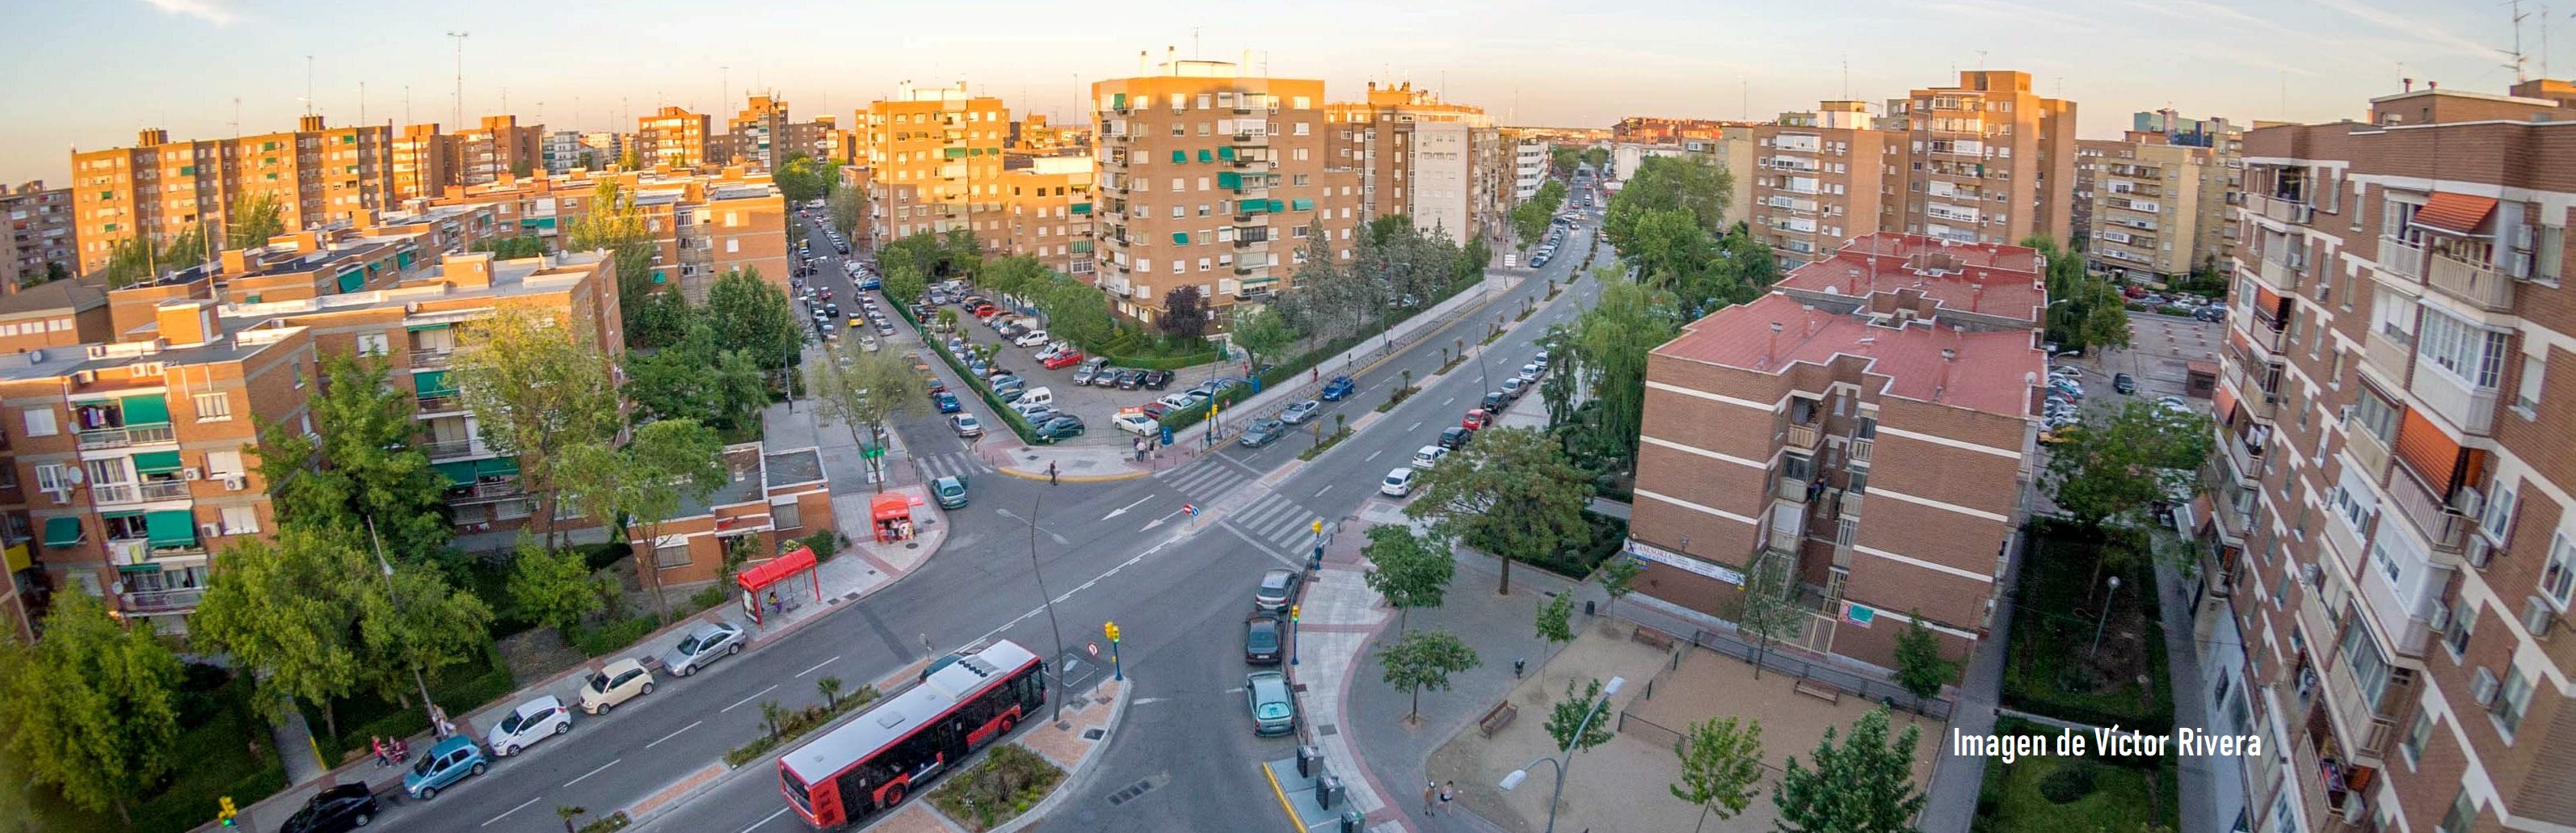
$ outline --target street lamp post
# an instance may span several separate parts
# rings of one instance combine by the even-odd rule
[[[1625,678],[1613,676],[1605,686],[1599,699],[1590,707],[1565,748],[1561,749],[1559,756],[1543,756],[1510,773],[1498,785],[1505,791],[1513,790],[1527,779],[1529,768],[1543,761],[1554,766],[1555,782],[1549,806],[1549,813],[1545,833],[1553,833],[1557,808],[1576,744],[1582,739],[1590,724],[1607,704],[1624,686]]]
[[[366,520],[374,553],[379,561],[382,575],[388,587],[388,600],[397,609],[401,606],[393,579],[394,569],[383,553],[380,540],[371,516]],[[434,734],[438,734],[440,724],[439,711],[433,702],[419,663],[416,658],[411,664],[415,681]]]
[[[2109,589],[2106,593],[2105,601],[2100,615],[2097,619],[2097,627],[2089,654],[2098,657],[2098,649],[2101,636],[2111,610],[2111,603],[2121,584],[2120,578],[2115,575],[2108,577]]]
[[[1047,662],[1054,667],[1058,693],[1056,718],[1061,721],[1063,714],[1064,698],[1070,695],[1064,691],[1063,656],[1063,643],[1060,627],[1053,606],[1053,596],[1045,589],[1037,548],[1037,531],[1045,493],[1041,490],[1033,500],[1032,512],[1028,521],[1029,531],[1029,551],[1032,563],[1032,573],[1048,616],[1050,627],[1054,640],[1054,651]]]

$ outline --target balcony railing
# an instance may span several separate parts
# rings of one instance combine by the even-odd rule
[[[132,503],[139,500],[139,492],[133,484],[122,483],[118,484],[94,484],[91,488],[92,499],[95,503],[106,504]]]
[[[2399,383],[2408,378],[2409,360],[2413,351],[2412,337],[2374,329],[2366,337],[2363,357],[2364,365],[2380,374],[2383,379],[2393,385]]]
[[[414,368],[431,367],[446,367],[452,363],[454,353],[453,349],[424,349],[411,351],[409,357],[410,366]]]
[[[1789,448],[1812,449],[1816,447],[1819,437],[1818,425],[1810,423],[1799,423],[1788,426],[1786,444]]]
[[[2383,271],[2412,280],[2419,280],[2423,277],[2426,254],[2424,250],[2391,236],[2381,236],[2378,247],[2378,264]]]
[[[2360,683],[2351,673],[2347,664],[2339,663],[2328,672],[2331,679],[2329,699],[2330,710],[2348,737],[2356,757],[2375,758],[2382,756],[2396,728],[2393,720],[2378,714],[2363,700]],[[2393,699],[2383,694],[2382,702]]]
[[[2292,740],[2294,766],[2301,782],[2297,791],[2301,796],[2305,819],[2309,819],[2314,827],[2321,829],[2334,823],[2339,797],[2343,796],[2339,784],[2330,789],[2328,772],[2314,746],[2304,734]]]
[[[2251,196],[2248,198],[2259,206],[2264,216],[2275,221],[2299,225],[2307,225],[2313,218],[2313,207],[2307,204],[2277,197]]]
[[[444,392],[446,393],[426,394],[417,397],[417,412],[423,414],[458,412],[464,410],[460,394],[456,392]]]
[[[2259,481],[2264,474],[2262,450],[2243,437],[2232,435],[2222,437],[2221,445],[2240,479]]]
[[[497,482],[476,484],[449,490],[446,495],[446,501],[452,505],[466,505],[496,502],[526,496],[526,491],[516,479],[510,479]]]
[[[114,448],[142,444],[175,442],[175,432],[172,426],[167,424],[86,430],[79,433],[78,447],[82,449]]]
[[[203,587],[167,590],[136,591],[119,594],[120,609],[132,612],[164,613],[193,611],[198,605],[204,592]]]
[[[2466,433],[2485,436],[2492,427],[2498,391],[2493,388],[2473,387],[2431,362],[2417,363],[2408,388],[2424,401],[2427,408],[2441,415]]]
[[[2260,260],[2260,275],[2267,284],[2287,292],[2297,292],[2298,275],[2289,264],[2269,257],[2265,257]]]
[[[1866,438],[1854,437],[1849,444],[1849,462],[1854,465],[1865,467],[1870,463],[1874,452],[1874,438]]]
[[[190,483],[184,481],[150,481],[140,484],[139,491],[142,500],[149,501],[185,499],[191,495]]]
[[[423,446],[423,451],[431,460],[436,461],[488,455],[490,451],[477,440],[469,440],[439,441],[428,443]]]
[[[2388,477],[2386,488],[2396,509],[2436,550],[2453,553],[2460,552],[2465,541],[2465,536],[2475,525],[2475,519],[2454,511],[2408,470],[2401,467]]]
[[[1806,504],[1808,483],[1797,479],[1782,476],[1774,478],[1773,494],[1776,498],[1800,504]]]
[[[2346,427],[2346,450],[2360,469],[2375,483],[2388,470],[2390,449],[2375,433],[2353,421],[2348,421]]]
[[[2464,302],[2490,312],[2504,313],[2513,310],[2514,284],[2510,276],[2487,266],[2472,263],[2446,255],[2432,255],[2427,284]]]

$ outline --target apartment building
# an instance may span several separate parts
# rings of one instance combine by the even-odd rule
[[[1743,126],[1738,122],[1702,119],[1682,119],[1651,117],[1625,117],[1610,129],[1608,138],[1611,142],[1656,145],[1679,145],[1691,141],[1713,142],[1719,139],[1728,128]]]
[[[549,173],[558,173],[603,166],[594,163],[589,154],[589,149],[583,146],[580,132],[569,130],[546,131],[542,136],[539,154],[539,169]]]
[[[1543,141],[1522,140],[1512,145],[1512,191],[1514,204],[1532,199],[1547,179],[1550,162],[1550,146]]]
[[[47,189],[40,179],[0,191],[0,219],[5,219],[8,227],[0,237],[0,295],[17,291],[22,284],[49,280],[56,271],[64,275],[77,274],[77,231],[72,193],[68,188]]]
[[[780,554],[780,545],[792,539],[838,529],[819,449],[807,447],[770,451],[758,442],[727,446],[721,454],[728,480],[701,500],[684,500],[673,516],[650,532],[641,526],[629,527],[630,540],[643,540],[657,532],[652,549],[657,574],[665,586],[718,580],[728,551],[747,538],[754,549],[753,564]]]
[[[780,152],[780,164],[784,162],[785,156],[801,151],[817,159],[846,164],[856,156],[856,142],[852,132],[840,129],[834,116],[822,115],[809,122],[792,122],[784,124],[777,145],[786,149]]]
[[[1740,143],[1752,158],[1742,167],[1730,168],[1739,189],[1747,192],[1737,200],[1753,234],[1771,247],[1785,270],[1832,255],[1841,241],[1879,232],[1890,133],[1878,129],[1862,101],[1824,101],[1815,112],[1784,113],[1776,123],[1746,127],[1752,141]]]
[[[1090,137],[1085,127],[1079,124],[1057,124],[1049,116],[1042,114],[1029,114],[1013,124],[1010,148],[1016,152],[1043,155],[1065,152],[1089,153]]]
[[[2259,126],[2245,133],[2241,239],[2215,411],[2220,450],[2204,473],[2206,603],[2199,608],[2204,644],[2244,646],[2204,661],[2225,722],[2211,731],[2263,733],[2275,754],[2246,761],[2228,782],[2245,829],[2260,831],[2543,831],[2576,827],[2576,683],[2576,646],[2564,617],[2576,598],[2576,389],[2563,380],[2576,356],[2576,311],[2562,286],[2572,270],[2565,233],[2576,192],[2576,103],[2559,82],[2529,82],[2506,95],[2418,88],[2372,99],[2367,122]]]
[[[1003,151],[1009,142],[1010,113],[1000,98],[968,94],[962,82],[956,87],[906,88],[894,99],[876,101],[857,114],[863,160],[870,170],[867,226],[872,248],[915,234],[968,229],[998,252],[998,235],[1004,230]]]
[[[1957,86],[1922,88],[1886,103],[1887,128],[1907,134],[1889,157],[1888,174],[1902,198],[1887,200],[1880,228],[1962,242],[2013,244],[2037,234],[2065,242],[2073,232],[2073,185],[2076,178],[2076,104],[2032,93],[2029,73],[2015,71],[1961,70]]]
[[[710,117],[674,106],[662,106],[656,113],[638,118],[638,130],[633,145],[643,167],[670,167],[686,170],[713,163],[710,144],[714,139]]]
[[[1096,163],[1087,152],[1070,155],[1032,156],[1009,154],[1002,177],[1006,205],[1005,232],[1001,240],[1008,254],[1034,256],[1055,271],[1090,283],[1096,274],[1092,230],[1095,200]]]
[[[1650,353],[1629,552],[1646,561],[1639,596],[1708,616],[1726,617],[1752,571],[1786,577],[1803,618],[1779,644],[1867,667],[1892,668],[1895,638],[1915,616],[1938,635],[1949,656],[1970,651],[1990,624],[2002,569],[2027,510],[2021,499],[2038,463],[2034,398],[2045,363],[2034,321],[2045,305],[2041,260],[2032,249],[1884,233],[1853,241],[1829,258],[1799,267],[1763,298],[1712,313]]]
[[[440,125],[432,123],[406,126],[391,139],[391,164],[395,205],[442,194],[447,187],[458,183],[456,166],[461,158],[458,148],[458,137],[441,131]]]
[[[1355,168],[1360,176],[1359,208],[1366,219],[1406,213],[1421,231],[1444,230],[1451,239],[1464,241],[1503,221],[1490,192],[1492,177],[1477,165],[1495,159],[1502,139],[1482,108],[1445,102],[1433,91],[1415,89],[1410,81],[1384,87],[1369,81],[1365,101],[1328,103],[1325,111],[1331,133],[1326,140],[1336,162]]]
[[[354,217],[368,210],[395,207],[397,193],[392,128],[383,125],[327,127],[321,116],[303,116],[295,131],[226,139],[173,142],[165,129],[143,129],[133,147],[73,152],[71,162],[80,271],[87,272],[106,266],[113,245],[137,238],[161,243],[203,222],[219,230],[237,200],[261,193],[277,197],[286,229],[299,229]]]
[[[596,169],[622,165],[626,155],[634,146],[633,135],[610,131],[595,131],[581,134],[581,144],[592,152]]]
[[[65,279],[35,286],[0,298],[0,352],[20,352],[58,348],[111,340],[112,329],[107,307],[107,291],[99,280]]]
[[[2121,278],[2163,283],[2187,275],[2200,265],[2216,265],[2229,235],[2224,217],[2229,208],[2228,182],[2233,172],[2211,148],[2168,144],[2163,133],[2131,133],[2121,141],[2089,140],[2079,141],[2079,173],[2074,196],[2091,268]]]
[[[787,126],[790,122],[788,102],[772,93],[750,96],[744,109],[728,119],[725,134],[713,140],[717,150],[711,155],[717,163],[742,165],[752,169],[771,170],[785,159]]]
[[[454,147],[458,159],[452,168],[457,178],[452,184],[469,185],[489,184],[513,176],[525,176],[540,169],[545,133],[542,125],[520,126],[515,115],[483,116],[479,126],[458,131]]]
[[[1097,280],[1120,313],[1149,323],[1161,316],[1166,296],[1180,286],[1197,287],[1215,329],[1221,329],[1236,301],[1263,299],[1285,289],[1303,258],[1311,226],[1321,224],[1336,258],[1352,257],[1351,231],[1360,223],[1357,163],[1333,155],[1322,80],[1246,76],[1235,63],[1173,59],[1162,65],[1159,75],[1101,81],[1092,85],[1102,197],[1096,234],[1102,249]]]
[[[750,173],[734,165],[710,174],[678,174],[662,172],[576,172],[459,190],[432,203],[442,207],[489,207],[498,223],[521,233],[554,238],[575,219],[591,211],[598,186],[612,181],[632,196],[659,248],[652,276],[654,284],[677,286],[691,301],[703,301],[708,287],[725,272],[738,268],[756,270],[768,282],[784,287],[791,276],[785,199],[765,173]]]

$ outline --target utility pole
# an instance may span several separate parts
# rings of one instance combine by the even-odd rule
[[[315,81],[314,64],[315,56],[306,54],[308,74],[307,95],[303,98],[306,106],[304,115],[309,116],[314,115],[315,95]]]
[[[450,125],[449,130],[460,130],[462,125],[462,48],[466,38],[470,37],[470,32],[450,31],[445,34],[456,42],[456,71],[454,81],[454,123]]]

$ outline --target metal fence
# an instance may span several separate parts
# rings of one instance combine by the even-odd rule
[[[1775,647],[1761,656],[1762,669],[1833,686],[1845,693],[1875,702],[1880,702],[1939,720],[1948,721],[1954,704],[1945,698],[1925,698],[1917,705],[1915,696],[1892,683],[1871,678],[1853,670],[1814,661],[1794,654],[1782,652]],[[1728,634],[1695,629],[1691,639],[1692,644],[1752,664],[1759,649]]]

